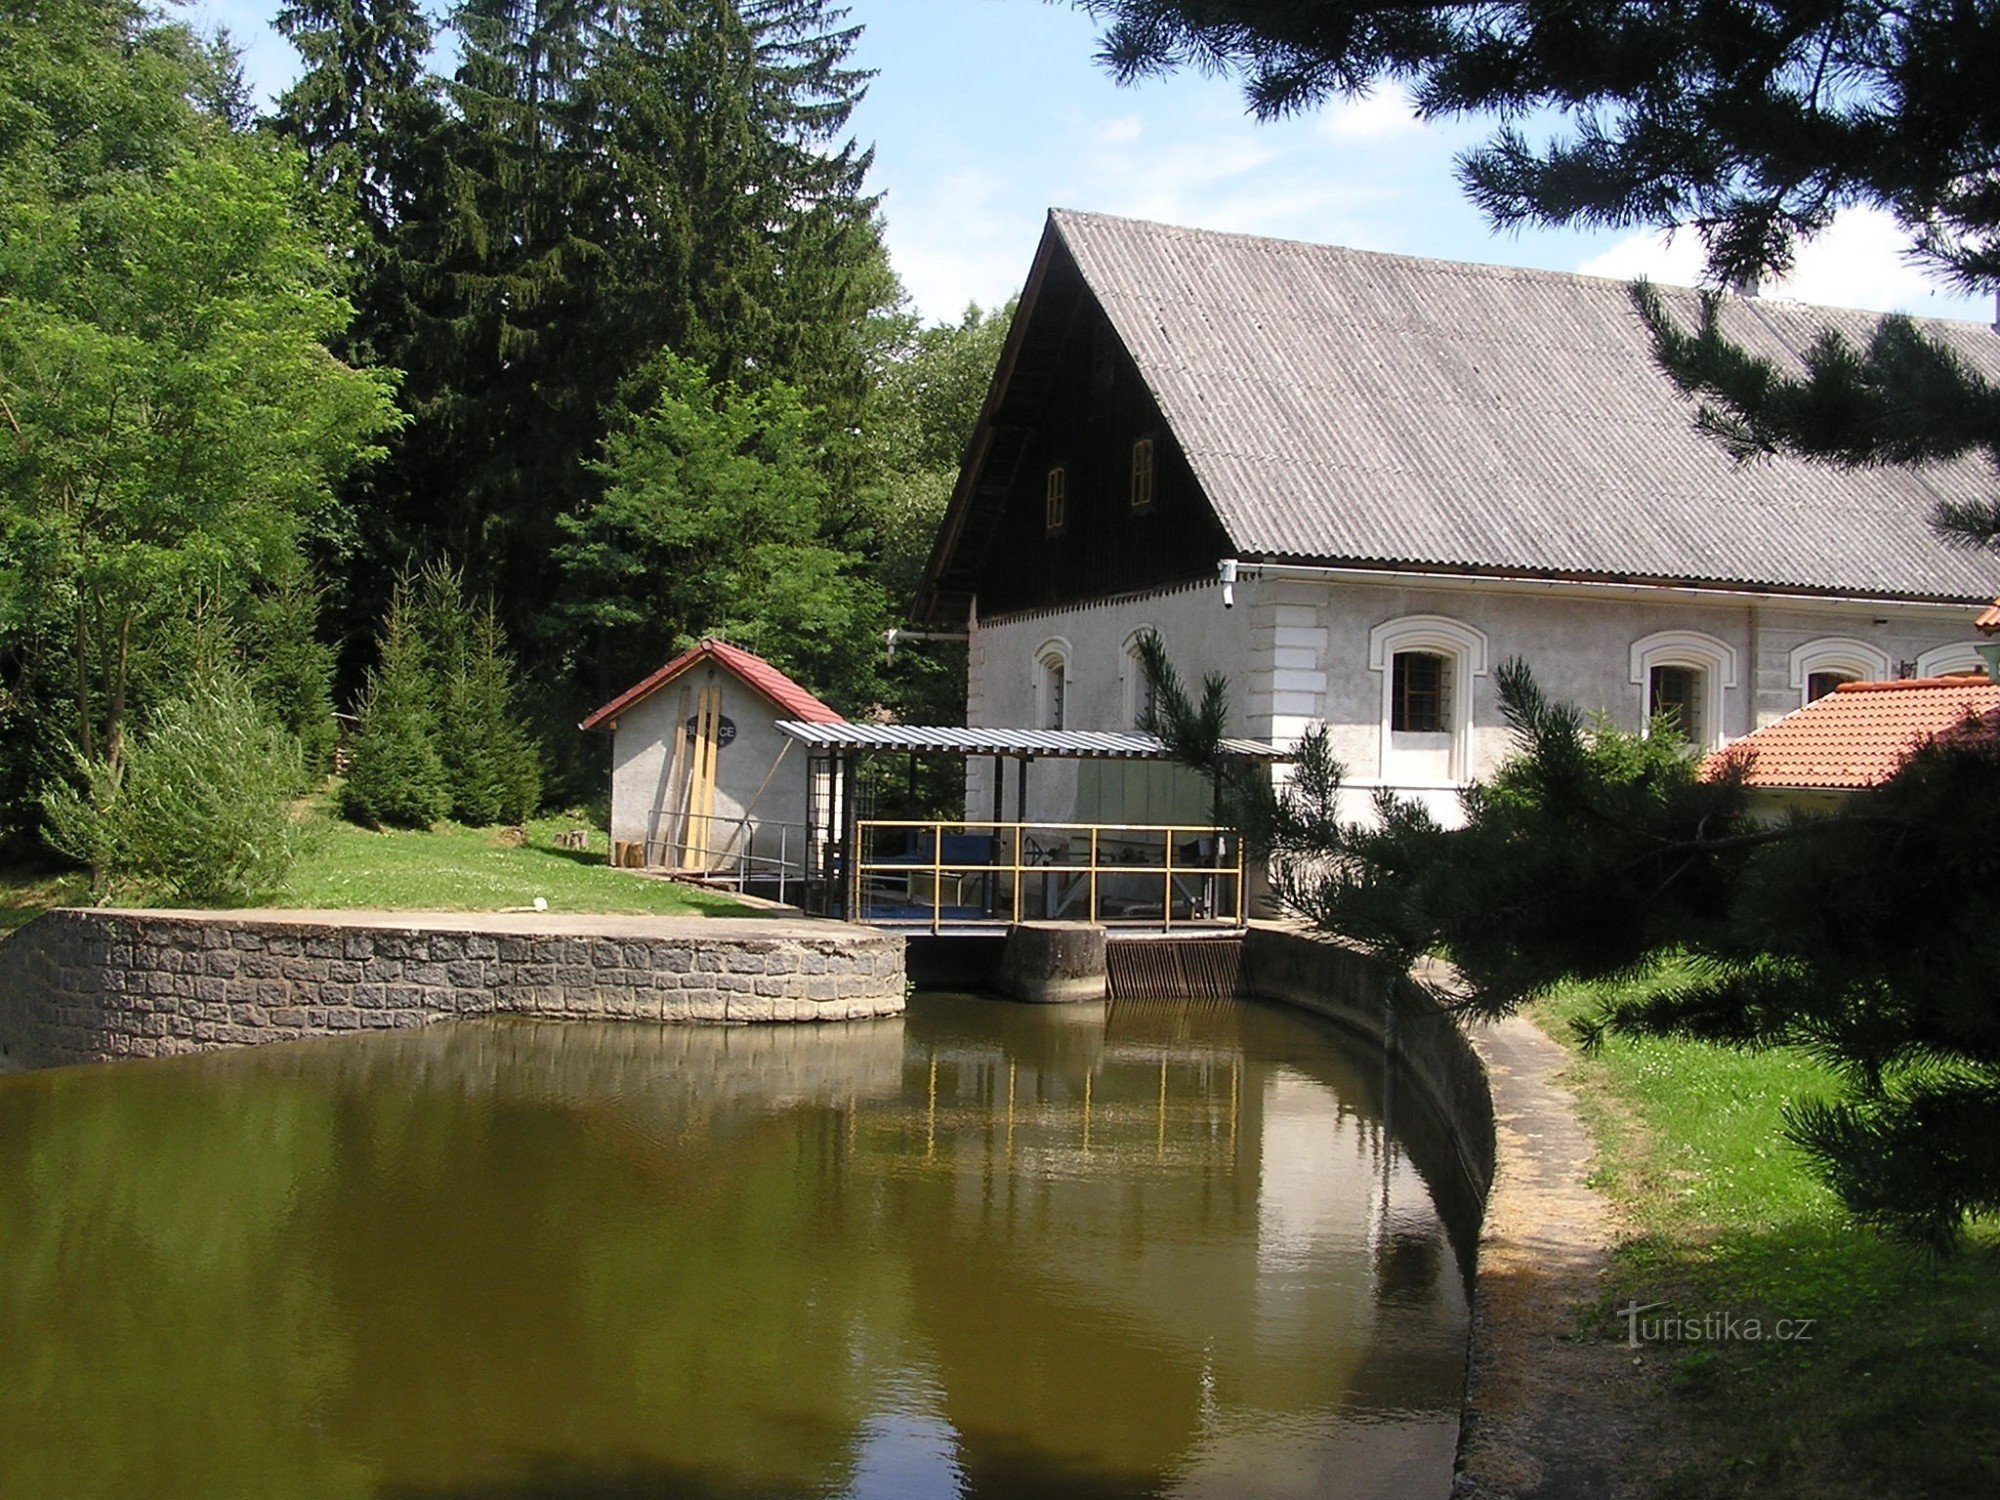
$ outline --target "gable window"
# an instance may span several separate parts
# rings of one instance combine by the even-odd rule
[[[1393,660],[1391,727],[1395,732],[1418,733],[1446,733],[1450,728],[1447,706],[1449,658],[1431,651],[1405,651],[1396,653]]]
[[[1132,450],[1130,501],[1132,510],[1137,511],[1151,508],[1155,499],[1155,440],[1150,435],[1135,441]]]
[[[1069,652],[1066,642],[1052,641],[1045,644],[1036,654],[1036,725],[1042,729],[1059,730],[1065,727]]]
[[[1463,782],[1471,773],[1474,681],[1487,674],[1488,642],[1483,632],[1458,620],[1438,615],[1415,615],[1393,619],[1375,627],[1369,634],[1369,667],[1382,676],[1378,778],[1389,785],[1440,786]]]
[[[1690,745],[1698,746],[1703,743],[1703,727],[1701,715],[1702,673],[1697,669],[1685,666],[1665,665],[1651,668],[1649,691],[1649,725],[1656,727],[1663,721],[1670,723],[1679,736]]]
[[[1045,531],[1049,534],[1062,533],[1066,527],[1066,505],[1067,491],[1065,466],[1057,465],[1050,468],[1047,473],[1045,489]]]
[[[1723,743],[1725,694],[1737,686],[1737,654],[1734,648],[1715,637],[1692,630],[1660,631],[1633,644],[1630,655],[1631,679],[1638,689],[1642,733],[1650,734],[1655,722],[1664,716],[1693,749],[1708,750]]]

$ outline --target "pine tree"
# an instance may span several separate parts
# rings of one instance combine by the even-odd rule
[[[331,768],[335,736],[332,692],[333,652],[318,636],[320,595],[301,566],[250,605],[246,635],[249,685],[262,709],[297,742],[301,764],[307,777],[323,777]]]
[[[425,641],[426,660],[439,720],[439,744],[452,818],[472,826],[525,821],[540,803],[541,761],[515,710],[516,684],[491,600],[475,607],[465,599],[462,572],[446,563],[434,563],[425,568],[419,584],[419,627]]]
[[[351,820],[369,826],[430,827],[450,810],[445,769],[436,747],[438,722],[433,683],[410,586],[406,581],[396,588],[383,624],[377,665],[369,674],[349,748],[349,769],[342,795],[342,813]]]
[[[1788,272],[1799,247],[1857,204],[1886,209],[1909,234],[1911,258],[1962,292],[2000,292],[2000,113],[2000,0],[1639,0],[1617,5],[1400,3],[1395,0],[1075,0],[1082,9],[1109,18],[1102,54],[1124,80],[1189,65],[1240,75],[1254,110],[1267,119],[1394,80],[1427,118],[1488,114],[1500,122],[1490,142],[1460,158],[1461,183],[1494,225],[1688,226],[1701,236],[1715,284],[1733,286]],[[1863,348],[1827,332],[1801,370],[1760,359],[1721,336],[1712,305],[1695,329],[1682,329],[1641,293],[1661,366],[1706,403],[1705,423],[1740,453],[1784,449],[1846,467],[1967,456],[2000,470],[2000,405],[1992,384],[1900,319],[1889,319]],[[1933,518],[1949,536],[2000,546],[2000,485],[1940,510]],[[1541,116],[1568,126],[1537,145],[1519,122]]]
[[[291,0],[276,13],[275,24],[299,52],[304,67],[298,79],[278,100],[273,122],[281,134],[297,142],[307,154],[313,186],[325,196],[352,204],[377,248],[386,246],[411,209],[416,186],[413,154],[441,121],[425,67],[433,37],[431,24],[417,0]]]

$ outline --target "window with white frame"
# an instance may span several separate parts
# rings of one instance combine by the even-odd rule
[[[1821,637],[1794,649],[1789,656],[1789,678],[1791,687],[1799,692],[1801,704],[1813,702],[1831,692],[1843,682],[1886,680],[1893,676],[1892,664],[1886,652],[1863,641],[1842,637]]]
[[[1638,710],[1643,732],[1650,734],[1655,723],[1663,718],[1673,723],[1691,747],[1702,750],[1716,748],[1723,741],[1725,694],[1737,686],[1737,653],[1732,646],[1703,632],[1671,629],[1650,635],[1633,644],[1630,655],[1631,680],[1639,690]]]
[[[1136,729],[1153,707],[1155,700],[1154,687],[1146,674],[1141,653],[1142,642],[1156,634],[1155,629],[1149,625],[1136,628],[1126,639],[1124,646],[1124,691],[1126,719]]]
[[[1131,510],[1138,511],[1149,509],[1153,505],[1155,497],[1155,439],[1147,435],[1133,443],[1131,459],[1130,498]]]
[[[1050,534],[1062,533],[1066,528],[1066,507],[1067,497],[1066,468],[1060,464],[1048,468],[1045,484],[1045,531]]]
[[[1036,657],[1036,722],[1039,728],[1057,730],[1065,728],[1068,681],[1069,648],[1067,642],[1056,640],[1045,643],[1038,651]]]
[[[1449,704],[1451,658],[1436,651],[1413,650],[1397,652],[1392,659],[1392,693],[1391,726],[1393,731],[1407,733],[1448,733],[1450,726]]]
[[[1916,660],[1915,671],[1917,677],[1925,678],[1983,671],[1984,664],[1978,655],[1976,643],[1964,642],[1936,648],[1923,652]]]
[[[1474,627],[1446,616],[1418,615],[1389,620],[1371,630],[1369,641],[1369,665],[1381,678],[1381,780],[1394,784],[1437,784],[1463,781],[1470,775],[1474,679],[1487,675],[1488,645],[1486,636]]]

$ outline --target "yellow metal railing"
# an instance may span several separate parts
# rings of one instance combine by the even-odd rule
[[[850,911],[868,923],[927,926],[933,934],[949,927],[1008,925],[1027,920],[1071,920],[1162,928],[1236,926],[1245,922],[1243,843],[1235,830],[1205,825],[1141,825],[861,820],[850,879]]]

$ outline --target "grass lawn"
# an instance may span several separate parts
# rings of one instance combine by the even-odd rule
[[[538,896],[547,901],[550,912],[730,916],[754,916],[758,912],[725,896],[612,869],[606,863],[606,835],[594,830],[584,851],[557,848],[556,835],[581,825],[567,818],[536,820],[522,830],[472,829],[444,823],[426,832],[373,832],[341,821],[320,807],[318,840],[269,905],[296,908],[485,911],[531,907]],[[0,870],[0,932],[10,931],[52,906],[88,903],[85,877],[37,870]]]
[[[1617,1309],[1633,1302],[1668,1304],[1643,1316],[1695,1320],[1711,1314],[1760,1319],[1765,1338],[1669,1341],[1675,1360],[1672,1390],[1696,1438],[1665,1493],[1684,1496],[1929,1497],[2000,1494],[2000,1225],[1981,1224],[1962,1259],[1937,1264],[1854,1224],[1781,1135],[1786,1101],[1838,1092],[1837,1078],[1811,1058],[1787,1051],[1752,1054],[1688,1042],[1613,1040],[1596,1056],[1579,1055],[1568,1073],[1603,1149],[1599,1184],[1624,1210],[1631,1228],[1600,1305],[1588,1311],[1593,1336],[1624,1335]],[[1535,1019],[1574,1051],[1568,1022],[1592,1008],[1590,992],[1576,989],[1541,1003]],[[1778,1320],[1811,1320],[1808,1338],[1780,1342],[1770,1336]]]

